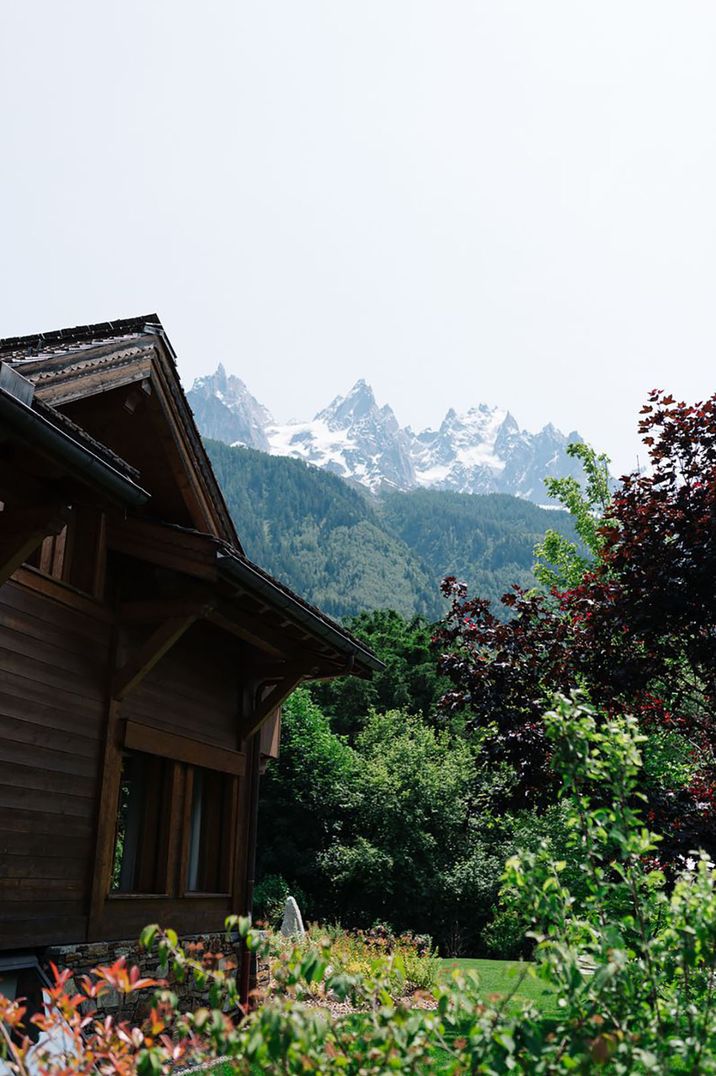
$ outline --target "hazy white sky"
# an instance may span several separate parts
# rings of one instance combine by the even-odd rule
[[[380,402],[391,401],[402,424],[436,424],[447,409],[485,402],[507,406],[528,429],[552,421],[566,431],[577,428],[625,469],[634,463],[636,413],[647,390],[659,385],[691,400],[716,392],[716,3],[681,0],[216,0],[0,0],[0,237],[0,337],[157,311],[176,347],[185,384],[223,360],[280,419],[308,416],[360,376],[372,382]]]

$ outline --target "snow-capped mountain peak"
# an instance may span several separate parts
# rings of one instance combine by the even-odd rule
[[[354,385],[346,396],[338,396],[324,409],[318,412],[314,419],[324,421],[332,428],[342,428],[370,417],[378,409],[372,388],[361,378]]]
[[[578,463],[565,454],[568,442],[582,439],[573,431],[567,438],[550,422],[535,435],[521,429],[511,412],[481,403],[460,412],[450,407],[437,429],[429,428],[416,433],[409,427],[402,428],[389,404],[378,405],[372,387],[360,378],[345,396],[337,396],[310,421],[278,424],[254,398],[240,379],[227,374],[221,364],[213,375],[197,380],[188,395],[203,434],[232,443],[242,443],[279,455],[294,456],[377,490],[386,485],[398,489],[425,487],[469,493],[505,492],[545,503],[544,477],[579,473]]]
[[[201,431],[204,436],[229,443],[240,443],[268,452],[270,447],[265,433],[266,427],[273,422],[270,412],[253,397],[244,382],[236,376],[227,374],[224,365],[220,363],[214,373],[195,380],[191,390],[187,395]]]
[[[400,428],[392,409],[387,405],[379,408],[372,389],[363,379],[357,381],[347,395],[336,397],[327,408],[319,411],[311,423],[293,423],[273,426],[267,431],[273,454],[297,455],[309,462],[376,489],[385,483],[399,488],[409,488],[415,483],[409,452],[409,438]]]

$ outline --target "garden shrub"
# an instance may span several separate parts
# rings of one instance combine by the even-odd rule
[[[329,965],[335,974],[370,977],[378,964],[386,971],[391,993],[396,998],[416,991],[436,988],[440,963],[429,936],[406,933],[397,935],[387,926],[378,923],[366,930],[347,931],[338,924],[325,925],[311,924],[305,938],[298,943],[274,935],[272,942],[281,959],[286,953],[309,952],[317,946],[324,948],[328,954]]]

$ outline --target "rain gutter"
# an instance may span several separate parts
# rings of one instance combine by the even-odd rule
[[[0,387],[0,436],[7,428],[32,447],[38,449],[53,460],[64,465],[73,477],[99,488],[110,497],[132,507],[141,506],[149,500],[150,494],[94,452],[34,410],[16,394],[11,379],[3,378]],[[0,363],[0,372],[4,365]]]

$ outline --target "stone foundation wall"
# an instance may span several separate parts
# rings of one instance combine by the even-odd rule
[[[76,993],[79,978],[98,966],[111,964],[121,957],[126,958],[127,967],[138,966],[143,977],[161,978],[157,953],[143,951],[136,940],[128,941],[96,942],[50,947],[43,951],[41,961],[51,981],[50,961],[60,970],[69,969],[73,975],[66,988],[69,993]],[[241,945],[239,941],[229,942],[223,932],[181,938],[180,943],[188,956],[231,974],[238,975],[241,962]],[[103,994],[97,1011],[99,1016],[110,1014],[119,1019],[133,1021],[143,1019],[151,1005],[154,989],[123,995],[111,990]],[[207,993],[197,989],[190,974],[183,983],[176,982],[170,974],[166,977],[170,988],[178,995],[182,1011],[189,1011],[207,1004]]]

